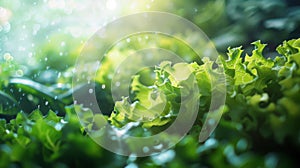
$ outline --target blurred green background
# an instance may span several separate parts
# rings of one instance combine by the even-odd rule
[[[246,52],[250,51],[249,44],[259,39],[263,42],[268,44],[268,49],[273,52],[275,47],[284,40],[298,37],[300,29],[300,10],[299,1],[295,0],[194,0],[185,1],[175,0],[166,0],[162,1],[154,0],[147,0],[141,1],[135,0],[127,1],[115,0],[91,1],[82,2],[78,0],[28,0],[24,1],[20,0],[1,0],[0,5],[0,60],[4,61],[3,54],[8,53],[14,57],[16,61],[22,65],[21,69],[25,75],[27,75],[40,82],[53,82],[60,72],[65,70],[72,66],[76,60],[84,43],[101,27],[119,17],[143,11],[161,11],[173,13],[188,19],[200,27],[214,43],[218,51],[223,55],[229,46],[234,47],[243,45]],[[271,52],[268,56],[272,56]]]

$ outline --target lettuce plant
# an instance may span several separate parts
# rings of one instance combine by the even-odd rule
[[[97,167],[223,167],[294,167],[299,166],[297,157],[300,152],[300,126],[298,122],[300,118],[299,104],[300,96],[300,39],[285,41],[277,47],[277,56],[273,59],[265,57],[264,48],[267,46],[259,41],[253,42],[254,48],[250,55],[244,53],[241,47],[228,49],[227,57],[219,56],[217,63],[224,68],[226,79],[226,102],[219,112],[223,114],[218,126],[211,136],[204,143],[199,143],[198,138],[211,102],[211,79],[220,71],[214,67],[213,62],[206,58],[202,60],[203,64],[193,63],[179,63],[163,62],[154,68],[155,78],[153,83],[149,86],[140,82],[140,75],[132,76],[131,89],[131,95],[115,102],[114,107],[111,114],[101,114],[116,129],[123,130],[126,134],[134,136],[147,136],[155,134],[163,130],[175,121],[178,114],[182,101],[199,100],[198,116],[190,131],[175,147],[156,155],[140,158],[134,155],[127,157],[120,156],[107,151],[92,141],[86,133],[86,129],[80,123],[75,111],[86,110],[77,105],[66,106],[70,103],[66,92],[60,99],[64,112],[59,116],[51,110],[46,113],[36,110],[30,113],[19,112],[13,119],[0,119],[0,167],[80,167],[84,166]],[[199,90],[199,94],[191,98],[189,91],[194,89],[196,86]],[[97,115],[82,116],[97,121]],[[6,101],[1,93],[1,102],[4,107]],[[47,103],[56,103],[55,98]],[[188,71],[183,71],[183,67],[188,67]],[[128,128],[133,122],[138,124]],[[133,148],[139,144],[130,144]],[[45,96],[54,97],[53,93]],[[194,79],[195,83],[189,81]],[[27,91],[31,89],[23,89]]]

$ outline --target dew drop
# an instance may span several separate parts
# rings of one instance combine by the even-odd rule
[[[33,100],[33,97],[30,93],[27,97],[28,100],[31,101]]]
[[[63,128],[63,124],[62,123],[59,123],[55,124],[54,128],[58,131],[59,131]]]
[[[168,150],[168,151],[160,153],[159,155],[154,155],[153,154],[152,159],[156,164],[160,165],[164,164],[173,160],[176,154],[173,150]]]
[[[16,75],[19,77],[23,76],[23,74],[24,74],[22,70],[20,70],[20,69],[16,71]]]
[[[4,56],[3,56],[6,61],[12,61],[13,59],[13,55],[12,57],[10,53],[5,53]]]
[[[163,144],[159,144],[155,146],[152,147],[157,150],[161,150],[163,148]]]
[[[237,143],[236,145],[237,149],[242,150],[246,150],[246,149],[248,145],[247,141],[245,140],[247,139],[240,139]]]
[[[148,153],[150,151],[149,147],[145,146],[144,146],[142,150],[143,150],[144,153]]]
[[[208,122],[209,125],[213,125],[217,123],[216,122],[215,119],[209,119]]]
[[[128,160],[131,162],[133,162],[137,159],[137,155],[135,153],[131,153],[129,156]]]

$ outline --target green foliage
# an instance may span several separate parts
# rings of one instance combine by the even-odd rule
[[[0,92],[0,103],[1,101],[0,108],[0,114],[11,115],[13,115],[19,112],[20,110],[17,106],[17,101],[13,98],[5,93],[1,91]]]
[[[173,120],[177,115],[179,111],[180,107],[180,103],[181,99],[184,99],[189,96],[187,89],[185,95],[182,95],[180,89],[182,86],[182,82],[186,80],[190,77],[191,72],[187,69],[186,64],[178,64],[172,67],[170,62],[162,62],[159,67],[156,68],[156,78],[155,83],[151,86],[146,86],[142,84],[139,80],[139,76],[134,76],[131,85],[132,91],[134,95],[134,101],[130,104],[127,97],[122,99],[124,100],[116,102],[115,107],[116,113],[113,113],[110,119],[114,125],[123,126],[129,122],[127,121],[137,121],[141,120],[144,127],[162,126],[168,123]],[[180,71],[181,73],[176,73],[176,71]],[[124,123],[117,123],[121,121]],[[186,69],[186,72],[183,70]],[[192,97],[189,98],[193,99]]]
[[[23,75],[23,71],[19,69],[19,65],[15,63],[14,58],[11,54],[7,53],[3,55],[4,61],[2,62],[0,62],[0,90],[0,115],[3,114],[9,115],[18,113],[20,110],[17,106],[17,102],[14,97],[12,97],[1,90],[9,85],[9,81],[10,77],[15,76],[19,76],[19,77]]]
[[[81,49],[82,45],[83,45],[80,38],[75,38],[69,34],[52,34],[48,39],[48,41],[43,43],[36,47],[37,49],[37,56],[35,59],[40,62],[44,62],[45,60],[45,64],[39,64],[40,67],[37,67],[38,72],[42,69],[46,70],[47,69],[51,69],[61,71],[63,71],[74,65],[77,57],[79,56]]]
[[[0,89],[1,89],[5,86],[7,86],[9,82],[9,78],[13,76],[22,76],[23,74],[22,70],[19,69],[19,65],[14,61],[14,57],[10,54],[9,53],[5,53],[3,56],[4,59],[5,60],[0,62],[0,79],[1,77],[0,84]]]
[[[226,11],[228,22],[229,24],[224,25],[222,31],[215,31],[213,35],[214,41],[216,45],[219,50],[225,51],[227,46],[234,46],[243,44],[247,51],[251,51],[251,46],[248,45],[249,42],[259,39],[268,43],[270,48],[275,49],[278,44],[285,39],[298,38],[299,34],[299,30],[300,24],[299,19],[299,3],[296,3],[296,1],[272,0],[259,0],[245,1],[227,0],[226,3]],[[274,38],[274,34],[276,34],[276,38]]]
[[[243,127],[252,134],[257,134],[257,132],[261,132],[261,136],[265,138],[276,140],[276,143],[284,143],[285,141],[296,140],[300,135],[296,130],[299,130],[300,128],[295,122],[300,117],[299,108],[296,102],[299,101],[299,81],[298,68],[300,64],[296,61],[299,59],[299,49],[297,45],[297,40],[291,40],[276,48],[282,56],[278,56],[273,60],[264,58],[262,55],[263,50],[265,46],[258,41],[254,43],[255,47],[251,56],[246,55],[245,60],[242,64],[243,66],[244,74],[251,74],[252,78],[251,80],[241,84],[238,80],[233,81],[235,76],[229,76],[228,81],[228,92],[232,94],[228,96],[227,101],[230,113],[224,114],[232,119],[231,121],[239,122],[243,121]],[[233,51],[229,51],[229,57],[233,60]],[[230,59],[223,63],[231,63]],[[241,74],[238,78],[245,79]],[[235,72],[239,71],[238,67],[237,69],[233,70]],[[239,50],[241,55],[240,48],[234,50]]]
[[[237,0],[190,0],[187,4],[185,1],[173,0],[167,0],[163,1],[155,1],[151,4],[151,8],[146,10],[156,10],[174,13],[190,20],[203,30],[214,42],[218,51],[225,52],[228,46],[232,46],[243,45],[246,51],[251,51],[251,46],[248,44],[258,39],[268,43],[270,48],[275,49],[284,39],[298,38],[300,25],[300,14],[299,2],[294,0],[247,0],[243,1]],[[276,38],[274,38],[274,34],[276,34]]]
[[[227,57],[219,57],[217,64],[224,68],[226,76],[226,104],[215,111],[217,115],[223,114],[218,126],[212,135],[203,143],[198,142],[199,134],[207,117],[211,117],[208,113],[211,103],[211,89],[222,88],[222,84],[212,87],[211,82],[218,79],[219,69],[213,68],[216,64],[206,58],[202,60],[183,42],[168,36],[146,33],[142,37],[134,36],[123,39],[107,53],[95,78],[95,91],[100,108],[104,115],[90,115],[91,110],[72,105],[73,103],[72,93],[84,94],[86,84],[71,90],[72,76],[72,68],[83,44],[81,40],[90,35],[88,28],[94,26],[86,23],[92,18],[89,11],[85,12],[82,8],[54,9],[47,8],[53,2],[45,1],[15,1],[2,1],[0,7],[2,11],[0,18],[0,53],[5,58],[0,60],[0,167],[173,167],[268,167],[299,167],[298,158],[300,151],[300,104],[300,39],[285,41],[277,49],[277,53],[272,51],[284,39],[299,38],[300,14],[299,2],[287,0],[247,0],[243,1],[229,0],[192,0],[188,2],[177,0],[153,1],[137,3],[136,11],[145,10],[170,12],[188,19],[197,25],[212,39],[219,51],[225,52],[228,46],[242,45],[245,47],[228,48]],[[134,154],[128,157],[122,157],[107,151],[93,141],[84,130],[103,126],[103,118],[116,129],[123,131],[128,135],[140,137],[156,134],[171,125],[178,116],[181,109],[187,109],[199,99],[197,118],[190,132],[173,148],[156,155],[138,159]],[[161,48],[181,56],[188,64],[173,62],[160,62],[157,66],[144,69],[136,73],[132,71],[147,61],[143,55],[134,51],[153,47]],[[130,87],[130,93],[121,85],[117,90],[117,101],[113,102],[111,89],[112,77],[121,64],[127,61],[125,56],[131,56],[135,54],[135,64],[123,69],[115,79],[122,83],[128,80]],[[96,120],[96,125],[80,125],[75,109],[88,111],[87,116],[81,116],[85,121]],[[247,44],[258,39],[267,42],[271,50],[264,51],[266,45],[258,41],[253,42],[254,48]],[[134,5],[124,5],[122,14],[127,15]],[[21,66],[16,63],[13,56],[20,59],[29,56],[28,60],[21,60]],[[131,148],[137,148],[140,144],[128,142]],[[200,40],[191,33],[189,39]],[[80,19],[83,24],[78,24],[74,16]],[[105,11],[105,16],[110,17],[109,11]],[[90,25],[82,29],[79,25]],[[78,0],[71,2],[80,5]],[[110,16],[118,16],[119,13],[114,13]],[[104,23],[98,22],[94,25],[100,25]],[[206,47],[199,43],[199,47]],[[106,20],[101,18],[96,20]]]
[[[125,161],[125,159],[121,157],[113,155],[101,148],[87,136],[84,133],[80,125],[76,115],[72,107],[66,107],[67,113],[65,117],[60,117],[51,111],[45,116],[38,110],[33,111],[31,114],[27,115],[24,113],[19,113],[16,118],[6,123],[4,119],[0,120],[0,144],[0,167],[11,167],[15,166],[28,167],[79,167],[88,166],[95,167],[104,166],[108,167],[110,166],[115,167],[123,165]],[[120,162],[113,162],[114,159],[119,159]]]
[[[141,82],[141,75],[133,75],[131,82],[131,95],[115,102],[114,112],[99,120],[99,115],[79,116],[87,121],[93,119],[101,126],[102,119],[106,120],[117,129],[125,131],[130,136],[147,136],[155,134],[163,130],[175,120],[181,108],[189,109],[195,100],[200,100],[197,119],[188,135],[179,142],[175,147],[156,155],[142,158],[138,158],[133,155],[129,157],[122,157],[111,153],[100,147],[86,135],[85,129],[91,128],[91,125],[81,126],[74,109],[83,110],[80,106],[65,106],[71,93],[57,90],[50,92],[42,86],[36,86],[21,79],[14,79],[15,86],[33,95],[39,95],[48,101],[50,111],[46,114],[40,110],[35,110],[29,114],[24,112],[18,113],[12,120],[0,119],[0,167],[11,167],[15,166],[28,167],[80,167],[84,166],[97,167],[121,167],[128,166],[151,167],[294,167],[298,165],[296,156],[300,153],[300,127],[297,123],[300,119],[299,103],[300,83],[300,55],[299,38],[285,42],[276,49],[280,55],[273,59],[268,59],[264,57],[263,51],[266,45],[259,41],[253,42],[254,48],[251,55],[244,54],[241,47],[228,49],[228,58],[219,57],[218,64],[224,67],[226,78],[227,96],[222,117],[217,128],[211,137],[202,144],[198,142],[198,137],[211,102],[212,80],[215,80],[220,69],[213,67],[213,62],[206,58],[202,60],[203,64],[191,63],[173,63],[164,61],[154,68],[155,78],[147,84]],[[59,116],[53,111],[59,101],[63,104],[65,116]],[[1,93],[1,101],[17,103],[5,93]],[[51,101],[54,93],[61,95],[60,99]],[[140,144],[131,144],[133,148]],[[80,88],[74,91],[80,92]],[[196,88],[197,92],[192,93]],[[222,86],[218,85],[214,89]]]

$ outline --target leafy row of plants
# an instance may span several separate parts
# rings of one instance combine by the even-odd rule
[[[97,82],[96,92],[103,96],[98,99],[101,103],[105,102],[109,104],[105,109],[110,109],[114,104],[113,113],[109,112],[104,114],[107,121],[117,129],[122,130],[126,129],[126,133],[134,136],[144,136],[156,134],[170,125],[177,117],[181,102],[191,93],[187,93],[193,89],[190,83],[191,76],[195,76],[200,101],[197,119],[188,135],[178,143],[175,147],[156,155],[140,158],[133,154],[129,157],[120,156],[103,149],[86,134],[85,130],[90,128],[90,125],[81,126],[75,111],[85,110],[77,105],[72,105],[72,93],[68,89],[55,86],[45,86],[26,79],[10,78],[11,74],[15,68],[12,62],[4,62],[1,71],[7,76],[1,86],[0,99],[1,103],[0,136],[0,167],[81,167],[85,166],[96,167],[213,167],[294,167],[298,165],[297,158],[300,152],[300,126],[298,122],[300,118],[299,104],[300,96],[300,39],[286,41],[277,48],[278,56],[273,59],[266,59],[263,51],[266,45],[256,41],[251,55],[244,54],[241,47],[228,49],[227,58],[220,56],[217,63],[224,68],[226,77],[226,100],[224,108],[220,108],[223,115],[215,132],[203,143],[198,143],[198,137],[211,103],[211,80],[214,74],[218,74],[221,70],[214,67],[213,62],[207,58],[203,59],[203,64],[197,63],[184,64],[190,71],[182,74],[183,63],[174,64],[167,62],[163,62],[153,70],[156,75],[154,82],[150,86],[141,82],[139,75],[133,76],[131,84],[132,96],[114,103],[109,98],[109,91],[101,88],[101,84]],[[151,112],[136,125],[129,129],[125,127],[145,115],[146,109]],[[181,92],[180,88],[187,88],[186,92]],[[93,120],[97,123],[97,116],[92,116]],[[162,109],[163,113],[155,113]],[[80,91],[79,87],[74,91]]]

